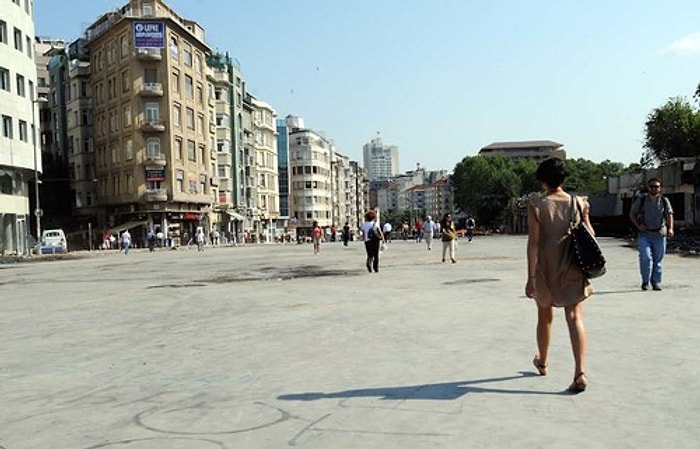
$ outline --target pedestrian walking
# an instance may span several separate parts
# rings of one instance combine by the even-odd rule
[[[147,246],[149,250],[149,252],[153,252],[155,248],[155,242],[156,238],[155,234],[152,229],[148,229],[146,236]]]
[[[347,247],[350,239],[350,229],[349,224],[350,223],[346,222],[342,230],[342,239],[343,245]]]
[[[127,256],[132,242],[131,235],[127,229],[123,232],[121,236],[122,250],[126,256]]]
[[[432,249],[432,243],[435,230],[435,223],[432,219],[430,215],[428,215],[425,220],[423,224],[423,231],[424,237],[428,251]]]
[[[475,220],[471,215],[467,217],[466,224],[466,231],[468,242],[471,242],[473,238],[475,227]]]
[[[383,233],[385,240],[387,243],[391,243],[392,239],[391,238],[392,228],[393,230],[391,223],[387,221],[387,222],[384,223],[383,228]]]
[[[202,227],[198,227],[196,231],[195,237],[195,241],[196,241],[198,251],[203,251],[205,236]]]
[[[441,234],[441,238],[443,246],[442,257],[442,263],[446,262],[446,256],[449,251],[449,256],[452,263],[456,263],[455,253],[456,251],[456,240],[457,236],[453,221],[450,213],[446,213],[443,217],[440,223]]]
[[[378,223],[375,211],[371,210],[365,214],[365,221],[362,226],[365,248],[367,257],[366,260],[366,267],[369,272],[379,272],[379,258],[380,246],[385,240],[384,236]]]
[[[648,193],[637,198],[630,209],[629,218],[638,230],[637,241],[639,256],[639,265],[641,277],[641,290],[648,290],[650,281],[654,290],[661,290],[662,272],[662,262],[665,254],[667,237],[674,237],[674,221],[673,210],[669,200],[661,194],[662,182],[657,178],[653,178],[648,181]]]
[[[312,225],[312,238],[314,255],[320,254],[321,246],[321,241],[323,237],[323,230],[319,225],[317,221],[314,221]]]
[[[536,171],[536,175],[546,192],[545,196],[532,199],[528,204],[528,230],[527,261],[528,277],[525,289],[526,296],[535,300],[538,308],[537,331],[536,331],[538,351],[532,362],[541,376],[548,374],[548,356],[554,307],[563,307],[574,359],[574,378],[568,390],[574,393],[579,393],[585,390],[588,383],[585,371],[586,335],[582,318],[583,308],[583,301],[593,293],[593,288],[570,256],[569,249],[570,244],[569,233],[571,217],[576,217],[576,225],[582,221],[594,235],[589,218],[589,205],[585,199],[578,198],[581,214],[577,213],[571,196],[563,190],[562,186],[568,174],[564,162],[557,158],[550,158],[540,163]]]

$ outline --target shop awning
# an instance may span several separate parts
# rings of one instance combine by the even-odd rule
[[[232,211],[228,211],[228,209],[226,212],[229,216],[235,220],[242,221],[246,220],[244,219],[246,218],[242,215]]]
[[[115,233],[147,224],[149,221],[144,220],[142,221],[130,221],[114,227],[109,228],[104,232],[110,234]]]

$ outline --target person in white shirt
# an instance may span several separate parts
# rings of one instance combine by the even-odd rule
[[[392,227],[391,223],[387,222],[385,222],[383,226],[383,232],[385,240],[389,243],[391,242],[391,237]]]
[[[431,216],[427,216],[423,224],[423,232],[428,251],[432,249],[432,245],[433,237],[435,230],[435,223],[432,219]]]
[[[131,235],[128,230],[126,230],[121,234],[122,249],[125,255],[128,255],[129,249],[131,245]]]

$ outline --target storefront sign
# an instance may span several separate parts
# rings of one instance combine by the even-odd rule
[[[163,181],[165,178],[165,167],[146,167],[146,181]]]
[[[134,47],[138,49],[141,48],[165,48],[165,25],[161,22],[134,22],[133,27]]]

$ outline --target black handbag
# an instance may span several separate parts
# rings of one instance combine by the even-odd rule
[[[586,226],[583,219],[583,215],[579,201],[572,194],[571,214],[569,230],[570,240],[570,254],[573,260],[581,270],[587,279],[600,277],[606,273],[606,261],[604,256],[597,241]],[[576,225],[576,210],[580,218]]]

